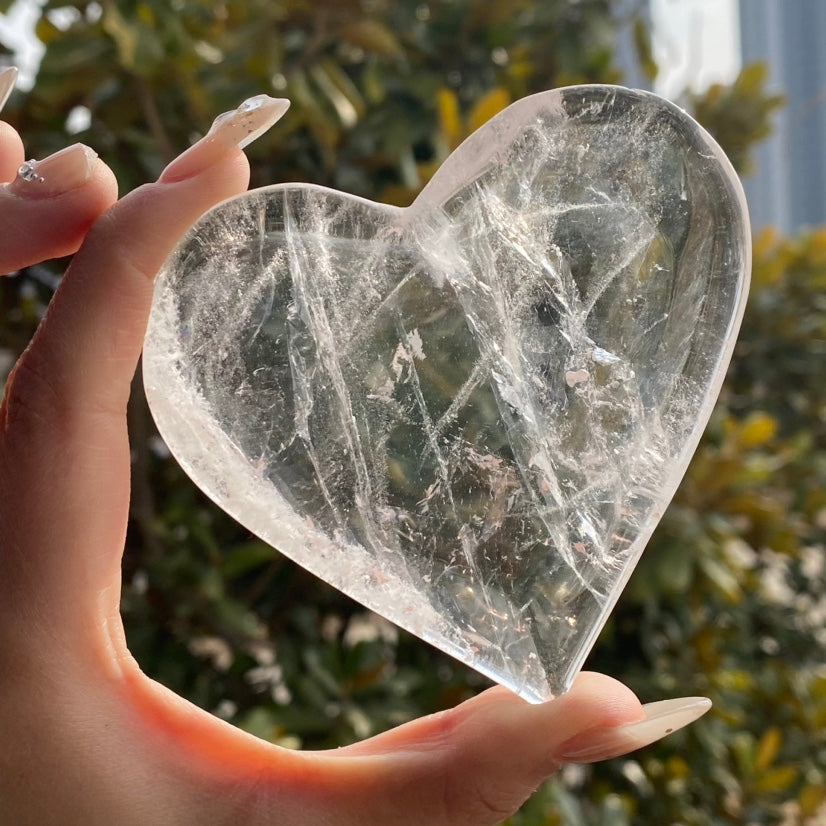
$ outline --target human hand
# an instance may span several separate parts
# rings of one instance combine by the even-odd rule
[[[202,711],[145,676],[127,650],[119,611],[121,562],[128,508],[130,459],[125,408],[148,317],[154,275],[181,235],[210,206],[247,188],[249,166],[237,146],[270,126],[286,107],[273,99],[253,99],[255,103],[224,118],[213,132],[170,165],[157,182],[138,189],[115,204],[115,181],[105,165],[82,147],[23,169],[28,181],[14,175],[24,158],[20,138],[8,125],[0,125],[0,191],[0,215],[6,231],[0,240],[0,272],[78,250],[40,327],[10,376],[0,413],[0,821],[11,824],[106,824],[255,824],[484,826],[502,821],[566,760],[589,761],[611,757],[640,747],[695,719],[708,708],[708,701],[692,697],[643,707],[628,689],[604,675],[582,674],[568,694],[544,705],[530,705],[503,688],[494,688],[451,710],[417,720],[359,744],[331,752],[293,752],[263,742]]]

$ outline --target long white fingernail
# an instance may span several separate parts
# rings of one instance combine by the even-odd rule
[[[175,182],[195,176],[219,160],[230,147],[245,147],[269,129],[282,117],[289,107],[289,101],[264,95],[258,95],[245,101],[236,109],[218,116],[205,136],[168,165],[158,179],[162,182]]]
[[[642,706],[646,716],[643,720],[618,727],[587,732],[577,736],[561,749],[560,759],[567,762],[588,762],[610,758],[642,748],[690,724],[706,713],[711,708],[712,702],[706,697],[685,697],[651,703]]]
[[[219,115],[214,121],[206,137],[219,137],[242,148],[248,145],[266,131],[285,114],[290,105],[290,101],[282,98],[275,98],[262,94],[246,100],[235,110]]]
[[[18,74],[18,68],[13,66],[0,71],[0,110],[1,112],[14,88]]]

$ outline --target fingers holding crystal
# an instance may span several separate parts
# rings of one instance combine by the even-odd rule
[[[95,221],[117,198],[117,185],[112,173],[91,148],[76,143],[41,160],[14,160],[17,165],[13,179],[0,188],[0,212],[5,229],[0,248],[0,272],[10,272],[34,263],[74,253]]]
[[[0,406],[0,659],[14,672],[15,702],[3,691],[5,713],[0,730],[11,730],[5,755],[0,757],[0,796],[13,821],[31,815],[33,798],[47,819],[64,815],[74,822],[123,822],[135,819],[129,805],[154,807],[146,822],[181,822],[193,816],[188,805],[176,816],[175,801],[186,800],[185,771],[163,787],[163,754],[156,754],[158,730],[122,692],[125,671],[143,686],[150,685],[129,659],[119,615],[120,567],[128,509],[130,456],[126,430],[125,402],[143,338],[154,272],[188,224],[213,203],[243,190],[249,169],[238,147],[210,140],[207,154],[190,153],[190,178],[146,186],[130,194],[97,221],[61,283],[38,332],[10,375]],[[17,240],[0,234],[0,254],[8,254],[11,241],[29,245],[30,261],[44,249],[41,234],[53,232],[42,216],[60,216],[70,203],[83,203],[108,171],[85,147],[77,146],[51,158],[25,165],[21,175],[0,189],[0,220],[15,217]],[[182,701],[181,715],[189,732],[194,710]],[[129,789],[141,789],[133,804],[128,798]],[[70,763],[72,782],[63,783]]]
[[[156,272],[185,231],[212,205],[244,190],[249,180],[249,166],[239,147],[245,145],[250,134],[259,135],[276,122],[287,108],[269,97],[253,108],[243,105],[221,120],[221,129],[211,131],[170,165],[157,182],[135,190],[115,205],[90,233],[72,263],[50,311],[48,321],[33,344],[50,354],[50,371],[72,395],[87,407],[92,399],[104,410],[121,412],[129,392],[133,372],[142,347]],[[65,338],[76,346],[73,352],[56,345]],[[73,160],[80,163],[83,148],[72,147]],[[46,162],[33,169],[33,174],[40,174]],[[33,181],[27,185],[37,190],[39,182]],[[84,365],[94,365],[94,370],[84,369]]]
[[[0,409],[0,625],[27,613],[40,619],[46,638],[96,648],[98,652],[125,652],[118,615],[120,563],[129,498],[129,458],[125,414],[132,376],[140,353],[156,270],[188,226],[211,205],[245,189],[249,168],[237,144],[209,142],[204,157],[190,149],[191,177],[144,186],[124,198],[94,225],[69,268],[33,341],[11,373]],[[5,203],[16,202],[19,238],[8,242],[26,247],[25,218],[51,214],[90,187],[101,186],[100,176],[106,169],[85,146],[77,145],[28,166],[15,181],[0,190],[0,215]]]
[[[0,212],[5,230],[0,247],[0,272],[9,272],[40,261],[69,254],[75,251],[93,222],[117,197],[117,187],[113,175],[90,148],[78,144],[59,151],[42,160],[25,159],[22,140],[14,128],[6,123],[0,123],[0,182]],[[0,72],[0,110],[11,94],[18,71],[13,67]]]
[[[7,273],[44,260],[70,254],[75,251],[96,218],[113,203],[117,195],[117,186],[112,174],[91,149],[80,144],[68,147],[40,160],[25,160],[22,139],[11,125],[0,122],[0,214],[4,229],[0,245],[0,273]],[[0,110],[5,104],[13,89],[17,76],[17,69],[12,67],[0,72]]]
[[[700,717],[711,705],[705,698],[683,698],[642,706],[631,690],[611,677],[593,673],[581,673],[568,693],[544,704],[529,704],[504,688],[496,687],[453,709],[412,722],[367,741],[337,751],[335,757],[341,761],[328,775],[341,783],[330,787],[345,799],[336,801],[340,811],[355,812],[354,822],[374,822],[494,825],[516,811],[540,783],[566,762],[587,762],[613,757],[638,749],[679,729]],[[369,782],[374,793],[367,796],[371,809],[358,812],[359,800],[347,799],[347,789],[361,789]],[[409,820],[398,820],[399,802],[407,799],[416,810]],[[369,780],[358,775],[362,768],[358,758],[381,758],[372,765]]]
[[[164,759],[170,761],[163,773],[177,776],[179,763],[195,778],[216,778],[203,791],[213,822],[220,821],[229,799],[225,789],[233,789],[234,820],[268,824],[276,811],[284,823],[335,823],[340,826],[380,823],[440,826],[493,826],[517,810],[541,782],[567,762],[589,762],[625,754],[666,736],[699,718],[711,705],[704,698],[681,698],[642,706],[630,688],[603,674],[581,673],[568,693],[543,704],[530,704],[502,687],[493,688],[454,708],[413,721],[365,741],[331,751],[291,753],[252,738],[194,710],[163,687],[136,676],[126,678],[131,700],[147,730],[162,738]]]

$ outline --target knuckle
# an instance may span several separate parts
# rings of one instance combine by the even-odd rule
[[[53,427],[59,416],[55,413],[64,407],[59,391],[48,377],[48,373],[40,363],[33,350],[28,350],[20,358],[9,376],[0,408],[4,436],[20,433],[28,433],[33,429],[38,429],[44,426]]]
[[[514,813],[522,801],[514,802],[511,790],[502,789],[498,784],[487,785],[477,781],[472,787],[473,796],[472,801],[468,803],[468,814],[466,819],[460,822],[469,826],[471,824],[497,824]]]
[[[527,795],[521,796],[498,780],[492,780],[490,771],[477,770],[470,773],[466,764],[443,778],[442,796],[446,822],[452,826],[495,826],[512,815],[526,799]]]

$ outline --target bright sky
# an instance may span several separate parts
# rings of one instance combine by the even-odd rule
[[[715,82],[731,82],[741,68],[738,0],[651,0],[651,12],[654,31],[654,46],[655,58],[660,68],[660,75],[657,80],[656,91],[665,97],[675,97],[688,87],[699,92]]]
[[[34,26],[38,17],[37,4],[34,0],[17,0],[6,15],[0,14],[0,34],[5,44],[17,52],[17,63],[20,73],[17,85],[25,90],[31,86],[42,54],[43,48],[33,35]]]

